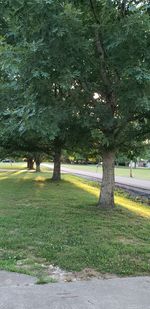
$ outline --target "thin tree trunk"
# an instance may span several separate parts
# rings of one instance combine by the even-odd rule
[[[29,169],[29,159],[27,159],[27,169]]]
[[[132,178],[133,177],[133,173],[132,166],[133,162],[131,160],[130,165],[130,177]]]
[[[27,167],[29,170],[33,170],[34,168],[34,162],[33,158],[28,158],[27,161]]]
[[[35,162],[36,166],[36,172],[41,172],[40,165],[41,161],[40,163],[40,160],[36,160]]]
[[[41,172],[40,167],[41,161],[41,157],[39,153],[35,153],[35,157],[34,158],[35,160],[36,172]]]
[[[55,144],[54,162],[54,166],[52,180],[57,181],[59,181],[61,178],[61,147],[59,143],[57,141]]]
[[[114,173],[115,159],[115,153],[112,151],[108,151],[110,152],[105,152],[103,155],[103,174],[101,188],[100,196],[98,206],[100,208],[106,209],[110,209],[114,207],[114,197],[115,179]]]

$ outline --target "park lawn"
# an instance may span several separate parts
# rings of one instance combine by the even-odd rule
[[[97,169],[97,165],[90,165],[70,164],[63,164],[62,166],[67,168],[71,168],[71,169],[87,171],[97,173],[102,173],[102,166],[99,166]],[[137,169],[133,169],[133,177],[137,179],[149,180],[150,182],[150,168],[135,168]],[[115,167],[115,175],[117,176],[130,177],[130,171],[129,167]]]
[[[123,195],[116,195],[116,208],[112,211],[105,212],[96,208],[99,191],[97,184],[74,176],[64,175],[62,181],[58,183],[53,183],[50,179],[50,173],[46,172],[42,173],[27,172],[19,170],[16,172],[0,172],[0,269],[2,269],[38,275],[42,273],[44,266],[51,264],[56,265],[63,269],[71,271],[79,271],[87,268],[91,268],[103,273],[107,273],[121,275],[143,275],[150,274],[150,207],[131,200]]]
[[[27,167],[27,163],[25,162],[18,162],[8,163],[10,162],[6,163],[0,162],[0,169],[3,169],[1,170],[6,169],[10,169],[8,170],[13,169],[26,169]]]

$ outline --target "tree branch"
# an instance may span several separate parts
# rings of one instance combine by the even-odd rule
[[[90,1],[90,2],[91,7],[95,20],[97,24],[101,24],[100,23],[99,19],[96,13],[96,8],[95,1],[91,0]]]

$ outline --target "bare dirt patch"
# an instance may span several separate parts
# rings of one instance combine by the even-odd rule
[[[17,266],[18,270],[20,269],[33,273],[38,277],[39,276],[49,278],[53,280],[55,281],[53,282],[70,282],[88,280],[95,278],[108,279],[115,278],[118,276],[111,274],[106,274],[108,273],[103,274],[91,268],[86,268],[81,271],[77,272],[75,271],[71,272],[64,270],[63,271],[60,267],[45,263],[41,261],[39,261],[35,263],[31,263],[28,261],[23,260],[25,261],[18,261]]]

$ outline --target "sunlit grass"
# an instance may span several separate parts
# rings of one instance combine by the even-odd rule
[[[79,178],[70,176],[69,181],[77,187],[83,190],[85,190],[85,191],[94,195],[97,197],[99,196],[99,191],[101,191],[97,188],[91,185],[87,182],[80,181],[82,180]]]
[[[129,210],[130,211],[134,212],[138,215],[145,217],[150,218],[150,208],[149,206],[145,206],[142,204],[138,202],[134,202],[134,201],[128,198],[121,196],[117,196],[119,195],[115,196],[115,202],[116,204]],[[99,195],[100,189],[97,187],[93,187],[92,183],[91,186],[88,182],[86,183],[82,182],[79,178],[71,177],[70,178],[70,182],[72,183],[79,188],[91,194],[94,194],[97,198]]]
[[[150,218],[150,206],[146,206],[138,202],[135,202],[127,198],[123,197],[116,197],[115,199],[115,203],[122,207],[123,207],[137,214],[138,215],[142,216],[146,218]]]
[[[23,173],[27,171],[25,170],[18,170],[20,171],[16,171],[15,170],[14,175],[18,175]]]
[[[116,194],[116,208],[112,211],[106,212],[96,209],[99,193],[99,189],[97,184],[77,177],[67,175],[63,175],[63,181],[54,183],[50,179],[50,173],[34,173],[22,171],[20,173],[12,172],[0,174],[0,268],[34,274],[42,274],[43,264],[48,268],[48,264],[54,264],[68,270],[73,270],[78,271],[88,267],[93,268],[103,273],[113,273],[121,275],[149,274],[150,246],[149,240],[150,238],[150,208],[121,195]]]
[[[9,177],[9,174],[8,176],[4,176],[0,175],[1,177],[0,176],[0,181],[6,179],[10,178]]]
[[[18,169],[26,169],[27,165],[27,163],[25,162],[20,162],[6,163],[0,162],[0,169],[9,169],[7,170],[11,169],[9,170],[13,169],[11,170]]]

